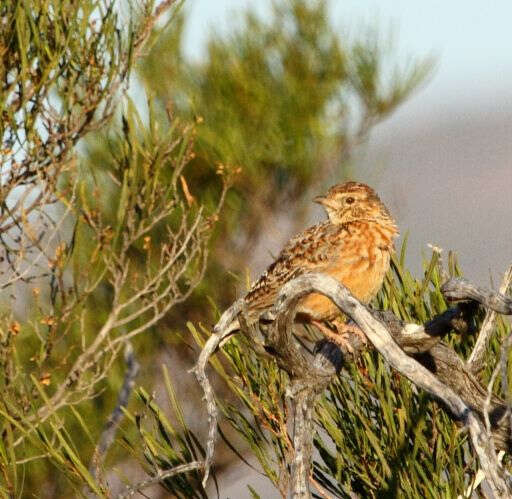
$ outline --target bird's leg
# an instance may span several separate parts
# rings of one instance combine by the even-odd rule
[[[333,331],[326,325],[322,321],[316,320],[312,320],[311,323],[319,329],[328,339],[338,346],[352,354],[354,351],[353,347],[347,339],[351,331],[345,331],[341,332],[337,327],[337,332]]]
[[[354,323],[351,324],[346,322],[339,318],[337,318],[332,322],[336,329],[340,335],[344,335],[345,337],[352,334],[356,334],[361,340],[365,346],[368,342],[367,337],[359,327]]]

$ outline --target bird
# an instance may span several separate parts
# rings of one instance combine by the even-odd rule
[[[391,255],[394,250],[394,240],[399,234],[396,223],[375,191],[364,183],[349,181],[329,187],[325,195],[318,196],[313,200],[324,208],[328,219],[305,230],[289,240],[277,257],[266,270],[252,285],[243,299],[246,323],[257,323],[264,314],[272,308],[282,286],[295,277],[310,272],[320,272],[331,276],[348,288],[351,293],[366,305],[376,296],[382,285],[384,277],[389,268]],[[358,332],[340,320],[343,316],[340,310],[329,298],[317,293],[311,293],[300,300],[297,306],[296,322],[315,326],[331,341],[350,350],[346,337],[349,333]],[[325,324],[335,325],[335,331]],[[231,329],[236,329],[236,323]]]

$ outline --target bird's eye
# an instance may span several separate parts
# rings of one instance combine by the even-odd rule
[[[348,199],[347,197],[345,201],[346,203],[347,204],[353,204],[355,202],[355,198],[353,197],[348,197]]]

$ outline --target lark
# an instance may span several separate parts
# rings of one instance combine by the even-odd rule
[[[324,196],[317,197],[314,201],[323,205],[327,215],[327,220],[311,227],[292,238],[285,246],[275,260],[251,287],[244,299],[249,323],[257,322],[262,315],[272,307],[282,286],[290,280],[304,273],[320,272],[331,276],[347,287],[356,298],[367,304],[375,297],[382,285],[384,277],[389,268],[391,255],[398,232],[396,224],[389,212],[373,189],[366,184],[350,181],[330,188]],[[296,321],[314,325],[331,340],[347,349],[346,334],[355,331],[339,320],[342,316],[339,308],[328,298],[315,292],[304,297],[298,304]],[[336,331],[326,326],[326,322],[334,322]]]

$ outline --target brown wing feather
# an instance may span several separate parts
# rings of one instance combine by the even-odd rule
[[[327,222],[313,226],[291,239],[282,250],[277,258],[253,285],[244,300],[252,311],[262,310],[273,305],[279,290],[284,283],[301,274],[312,271],[322,272],[328,268],[333,257],[343,251],[344,239],[341,234],[347,230],[344,225],[335,225]]]

